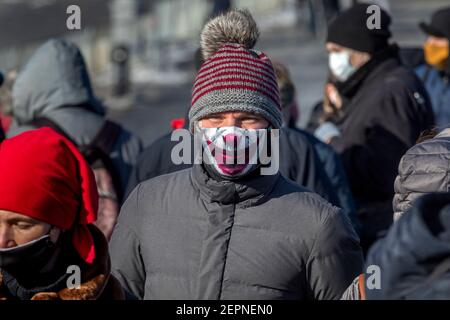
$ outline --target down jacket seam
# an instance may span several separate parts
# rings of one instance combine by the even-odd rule
[[[228,261],[228,257],[230,245],[231,238],[233,233],[235,218],[236,210],[236,206],[237,205],[233,204],[233,218],[232,223],[230,227],[230,232],[229,237],[227,241],[227,246],[224,259],[224,263],[222,272],[221,277],[220,287],[219,292],[219,300],[221,299],[222,295],[223,286],[225,273]]]

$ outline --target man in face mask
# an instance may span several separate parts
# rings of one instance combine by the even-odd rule
[[[35,241],[40,242],[41,239],[50,240],[45,242],[49,243],[56,243],[60,232],[59,228],[53,228],[49,224],[15,212],[0,210],[0,249],[6,249],[15,248]]]
[[[94,174],[83,157],[72,143],[49,128],[44,128],[24,133],[0,143],[0,238],[0,300],[77,300],[118,299],[123,298],[123,291],[115,278],[110,275],[110,266],[107,242],[100,230],[93,225],[97,215],[98,205],[98,196]]]
[[[413,72],[402,65],[398,57],[398,47],[394,44],[388,44],[391,33],[389,29],[391,20],[387,12],[377,6],[370,8],[369,4],[357,4],[334,19],[329,25],[326,45],[329,55],[329,68],[339,97],[330,96],[329,100],[334,103],[339,103],[339,115],[318,127],[315,133],[318,138],[334,147],[341,156],[358,209],[358,216],[362,224],[362,243],[365,250],[392,222],[392,201],[394,193],[393,186],[401,156],[414,144],[421,132],[433,124],[433,116],[426,91]],[[373,25],[374,7],[378,25]]]
[[[317,193],[334,205],[341,207],[336,191],[321,163],[319,154],[316,150],[315,145],[306,134],[286,127],[295,122],[297,107],[294,102],[293,89],[287,89],[279,84],[281,92],[280,94],[283,116],[285,124],[279,137],[279,171],[287,178]],[[194,161],[190,159],[179,163],[171,160],[173,150],[180,142],[176,139],[172,140],[172,136],[177,134],[176,130],[159,138],[144,150],[139,157],[131,175],[127,190],[128,196],[139,183],[157,176],[178,171],[191,167]],[[268,125],[261,129],[249,129],[247,125],[253,125],[247,121],[237,121],[241,118],[248,117],[252,120],[256,117],[262,118],[258,114],[239,111],[236,115],[236,123],[232,122],[234,128],[229,128],[226,132],[247,136],[247,140],[241,139],[238,147],[245,147],[238,149],[242,152],[250,151],[250,147],[255,145],[256,140],[251,137],[263,132]],[[200,49],[195,56],[197,72],[199,70],[203,61]],[[207,118],[197,124],[197,132],[202,135],[200,127],[201,122],[210,127],[214,125]],[[214,128],[204,128],[206,133],[215,137]],[[183,119],[181,126],[189,128],[189,120]],[[257,159],[254,152],[248,161],[254,164]],[[221,113],[214,117],[225,118],[232,113]],[[234,178],[245,173],[243,170],[235,173]],[[206,156],[216,163],[209,151]],[[250,170],[256,166],[245,166],[245,170]],[[226,145],[225,140],[219,140],[221,145]],[[226,134],[221,128],[220,133]],[[192,152],[189,158],[194,157]],[[233,142],[232,138],[227,141]],[[231,174],[226,177],[231,178]],[[173,126],[173,129],[179,129]],[[240,126],[241,130],[236,128]]]
[[[259,34],[256,24],[248,11],[231,11],[208,22],[201,33],[202,54],[205,59],[195,81],[189,118],[189,128],[202,145],[204,162],[196,164],[191,168],[147,180],[136,187],[124,205],[110,244],[114,272],[126,289],[140,299],[338,299],[360,269],[362,257],[357,237],[348,218],[317,195],[286,179],[277,172],[266,172],[263,158],[254,154],[268,133],[281,127],[282,121],[277,83],[272,64],[266,54],[252,49]],[[273,143],[269,151],[273,161],[277,148]]]
[[[427,37],[423,45],[424,51],[425,63],[415,68],[415,72],[423,82],[426,88],[430,98],[434,113],[436,122],[440,129],[444,129],[450,125],[450,83],[449,85],[450,69],[449,42],[450,38],[450,6],[439,10],[433,14],[430,24],[424,23],[420,24],[421,29],[426,33]]]
[[[50,261],[54,253],[61,231],[58,227],[53,227],[47,223],[19,213],[4,210],[0,210],[0,267],[16,275],[20,274],[22,275],[29,271],[30,265],[33,264],[33,269],[40,272],[45,265]],[[34,279],[41,283],[42,279]],[[26,282],[33,282],[30,278]],[[32,276],[38,276],[34,272]]]

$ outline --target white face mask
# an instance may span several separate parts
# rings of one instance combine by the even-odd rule
[[[351,65],[350,60],[350,53],[347,51],[342,51],[340,52],[331,52],[329,55],[329,67],[334,76],[340,81],[344,82],[358,69]]]
[[[198,128],[202,136],[202,141],[206,158],[205,162],[213,167],[221,176],[228,177],[238,177],[243,176],[251,171],[258,166],[258,147],[259,137],[263,135],[261,131],[267,131],[267,129],[244,129],[233,126],[213,128]]]

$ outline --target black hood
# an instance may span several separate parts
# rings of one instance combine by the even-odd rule
[[[19,74],[13,88],[13,113],[15,118],[19,124],[25,124],[52,111],[68,106],[80,106],[93,112],[100,115],[104,115],[105,111],[103,106],[94,96],[85,62],[81,53],[77,46],[62,39],[51,39],[38,48]]]
[[[381,289],[366,289],[367,299],[450,299],[450,284],[448,280],[450,275],[450,267],[435,278],[431,277],[441,267],[443,262],[450,258],[450,193],[436,193],[426,195],[418,199],[410,210],[405,213],[391,228],[386,237],[375,243],[369,252],[366,266],[375,265],[380,266],[381,284]],[[372,274],[366,274],[367,280]],[[445,276],[446,281],[442,280]]]

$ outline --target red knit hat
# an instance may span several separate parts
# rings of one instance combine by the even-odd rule
[[[15,137],[6,140],[0,144],[0,210],[5,210],[22,214],[57,227],[63,230],[73,229],[73,244],[82,259],[88,263],[92,263],[95,258],[95,251],[93,238],[86,225],[96,221],[98,206],[98,194],[94,175],[90,167],[76,147],[68,140],[49,128],[43,128],[23,133]]]
[[[192,133],[195,121],[212,114],[237,111],[254,113],[260,115],[270,122],[273,128],[281,128],[282,118],[278,86],[273,66],[269,58],[263,53],[252,49],[258,39],[259,33],[257,26],[249,12],[245,10],[232,10],[209,21],[205,26],[201,35],[201,51],[205,61],[202,65],[197,75],[192,94],[191,108],[189,113],[190,127]]]

